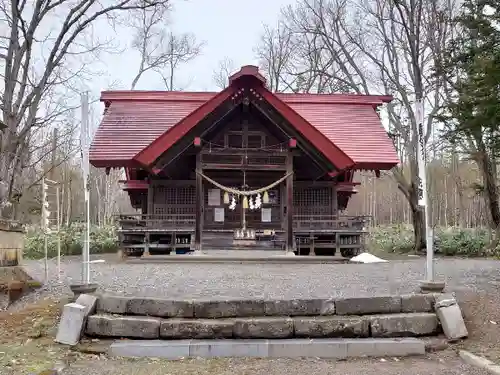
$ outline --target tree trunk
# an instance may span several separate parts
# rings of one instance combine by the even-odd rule
[[[490,227],[495,231],[495,235],[490,245],[490,249],[495,249],[500,241],[500,209],[498,197],[498,190],[496,182],[496,168],[495,163],[491,156],[487,152],[483,144],[480,142],[479,153],[479,165],[483,178],[485,200],[489,214],[490,222]]]
[[[419,252],[426,249],[425,232],[425,216],[424,211],[418,204],[418,197],[416,189],[411,189],[410,194],[410,201],[411,215],[412,223],[414,231],[414,248],[415,252]]]

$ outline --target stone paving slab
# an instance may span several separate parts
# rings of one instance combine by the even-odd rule
[[[320,358],[341,359],[363,357],[382,357],[395,356],[399,357],[425,354],[425,342],[416,338],[393,339],[382,339],[368,338],[366,339],[320,339],[250,340],[177,340],[173,341],[157,340],[144,340],[116,341],[110,347],[109,354],[113,356],[126,357],[149,357],[169,359],[176,359],[192,357],[212,358],[216,357],[293,358],[311,357]]]

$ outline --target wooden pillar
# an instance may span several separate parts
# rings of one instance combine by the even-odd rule
[[[203,230],[204,208],[203,183],[201,173],[202,173],[201,152],[198,152],[196,156],[196,195],[195,223],[195,233],[194,250],[198,252],[202,252],[202,234]]]
[[[332,208],[331,206],[332,214],[335,218],[338,218],[339,213],[338,206],[338,197],[337,186],[335,185],[333,185],[331,189],[331,194],[332,194],[331,198],[331,202]]]
[[[153,217],[154,211],[154,185],[152,179],[149,183],[147,197],[147,214],[143,214],[142,218],[146,220],[146,232],[144,238],[144,249],[143,256],[150,256],[150,235],[148,230],[152,229],[152,227],[156,226],[156,222]]]
[[[154,213],[154,186],[153,181],[150,181],[148,186],[147,197],[147,206],[145,214],[151,219],[153,218],[152,216]]]
[[[288,176],[286,180],[286,253],[293,253],[295,247],[293,231],[293,183],[294,179],[293,170],[293,155],[290,149],[287,154],[286,165],[286,172]]]

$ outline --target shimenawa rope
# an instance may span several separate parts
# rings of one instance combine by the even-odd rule
[[[196,171],[198,174],[217,187],[222,190],[235,195],[248,196],[256,195],[264,192],[273,188],[278,185],[282,182],[289,176],[293,174],[293,172],[288,173],[278,180],[267,186],[254,190],[248,191],[244,191],[224,186],[200,172]]]

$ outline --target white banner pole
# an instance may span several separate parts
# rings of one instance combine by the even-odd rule
[[[417,157],[419,176],[418,198],[419,196],[418,204],[424,212],[425,218],[426,244],[426,280],[432,282],[434,279],[433,260],[434,256],[433,241],[433,231],[430,214],[426,166],[426,161],[425,138],[423,122],[424,122],[424,103],[422,99],[416,101],[416,108],[417,138],[418,143],[417,150]]]
[[[84,243],[82,258],[82,284],[90,284],[90,266],[89,262],[90,258],[89,251],[90,253],[90,220],[89,183],[89,156],[88,133],[89,128],[88,125],[89,105],[88,100],[88,93],[86,92],[81,95],[82,104],[81,135],[82,162],[83,182],[85,202],[85,209],[86,223]]]

